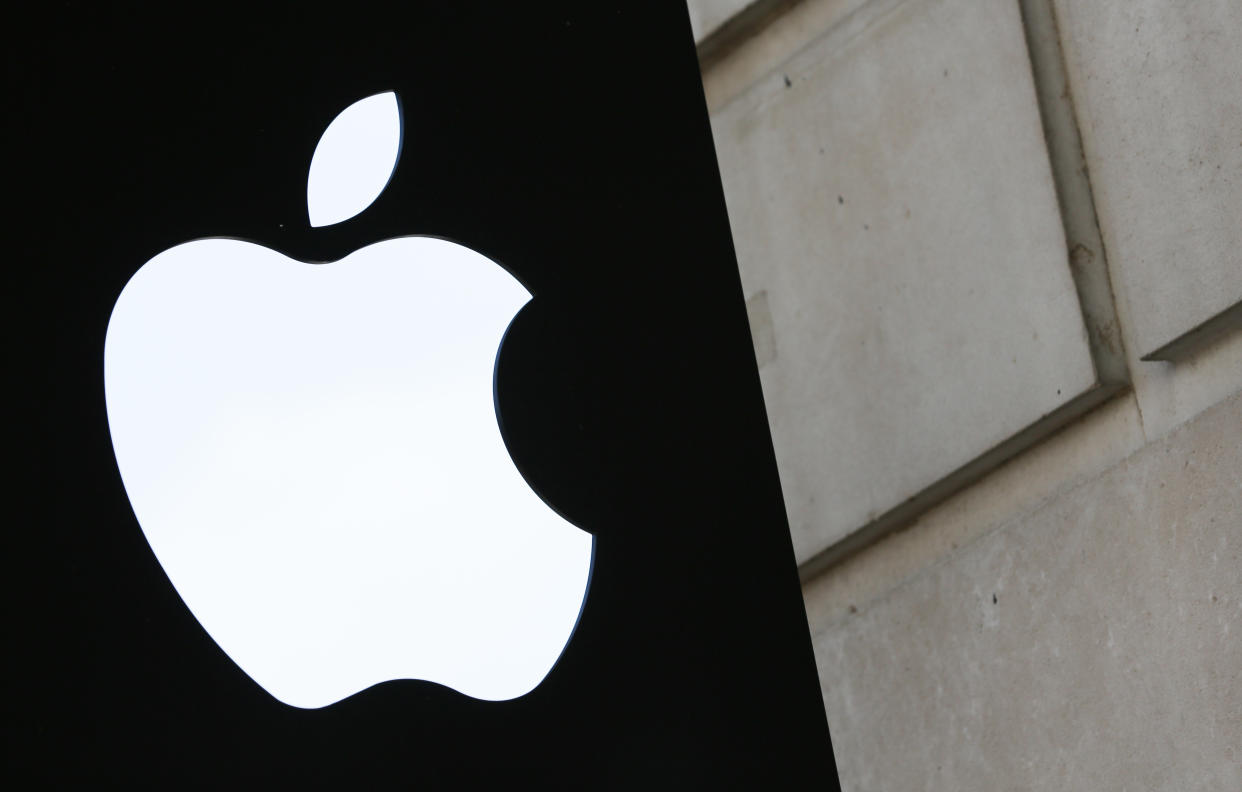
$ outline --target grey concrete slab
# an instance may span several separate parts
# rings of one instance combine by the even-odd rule
[[[1071,88],[1078,111],[1096,205],[1129,338],[1138,355],[1146,359],[1176,359],[1242,325],[1242,312],[1224,313],[1242,301],[1242,45],[1242,4],[1234,0],[1198,0],[1192,3],[1171,3],[1166,0],[1132,0],[1122,3],[1056,0],[1055,7],[1065,49]]]
[[[812,625],[825,700],[844,790],[1133,790],[1242,790],[1242,499],[1242,398],[1239,393],[1093,479],[970,544],[878,599],[833,622]]]
[[[1003,458],[1015,437],[1028,444],[1101,391],[1073,281],[1017,3],[986,0],[874,0],[845,17],[781,66],[717,110],[713,124],[744,286],[752,302],[760,295],[771,326],[764,328],[761,373],[798,557],[806,562],[948,490]]]

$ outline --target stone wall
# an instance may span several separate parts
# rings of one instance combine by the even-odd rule
[[[1242,46],[1242,3],[1070,0],[690,0],[709,109],[842,782],[850,790],[1242,790],[1242,605]]]

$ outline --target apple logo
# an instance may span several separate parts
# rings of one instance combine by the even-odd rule
[[[512,317],[533,297],[510,273],[478,252],[439,238],[412,236],[384,240],[324,265],[297,261],[257,244],[230,238],[197,239],[169,248],[144,264],[125,285],[113,308],[106,334],[104,376],[107,417],[120,476],[139,525],[168,578],[205,631],[245,673],[280,702],[303,708],[324,707],[380,682],[405,678],[435,682],[477,699],[499,701],[525,695],[541,683],[568,644],[585,600],[593,558],[594,538],[559,516],[532,491],[510,458],[496,420],[493,377],[498,350]],[[355,216],[379,197],[395,170],[402,138],[401,106],[392,91],[363,99],[345,110],[326,128],[312,159],[306,195],[311,226],[326,226]]]

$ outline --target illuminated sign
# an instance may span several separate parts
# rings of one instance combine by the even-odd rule
[[[128,15],[103,4],[43,4],[15,42],[9,196],[18,198],[12,265],[19,440],[11,455],[32,481],[12,487],[30,506],[9,521],[16,693],[9,700],[11,773],[67,788],[97,786],[100,778],[138,787],[532,788],[778,788],[832,784],[834,762],[687,12],[675,3],[463,3],[247,7]]]
[[[300,262],[261,245],[229,238],[199,239],[167,249],[141,267],[122,291],[108,324],[104,369],[109,425],[122,478],[142,529],[173,584],[205,629],[241,668],[277,699],[302,708],[328,705],[380,682],[402,678],[430,680],[483,700],[511,699],[531,691],[555,664],[576,625],[590,573],[593,538],[562,519],[527,486],[505,448],[494,409],[493,375],[498,347],[510,321],[531,295],[498,264],[464,246],[430,237],[401,237],[374,243],[331,263]],[[398,156],[401,125],[395,96],[390,92],[356,102],[331,124],[317,148],[309,178],[308,205],[312,226],[338,222],[359,213],[382,192]]]

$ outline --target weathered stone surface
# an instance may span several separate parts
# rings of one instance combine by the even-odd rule
[[[723,25],[753,2],[753,0],[688,0],[688,5],[692,27],[696,41],[702,41],[714,33]]]
[[[978,538],[1031,512],[1118,464],[1147,443],[1133,393],[1107,401],[1070,426],[1023,452],[971,485],[920,514],[916,520],[804,582],[804,596],[810,624],[828,624],[850,612],[850,608],[875,599],[955,553]]]
[[[976,541],[850,616],[813,626],[817,656],[842,784],[846,790],[1236,790],[1242,788],[1242,503],[1242,394],[1236,394],[1115,467],[1030,514]]]
[[[714,128],[744,284],[752,301],[761,293],[771,324],[761,371],[798,557],[804,561],[914,497],[1091,388],[1097,382],[1071,277],[1017,4],[987,0],[876,0],[854,11],[779,68],[716,111]]]
[[[1157,439],[1193,416],[1242,388],[1242,332],[1233,334],[1174,362],[1134,362],[1135,393],[1140,405],[1144,433],[1148,439]]]
[[[757,0],[745,9],[751,14],[756,6],[767,6],[766,13],[756,15],[758,23],[733,38],[725,57],[712,57],[708,45],[709,56],[703,70],[704,90],[711,113],[725,105],[753,83],[818,38],[826,31],[866,4],[869,0]],[[700,43],[700,55],[704,51]]]
[[[1085,147],[1098,216],[1130,341],[1139,356],[1171,357],[1160,350],[1242,300],[1242,87],[1242,4],[1234,0],[1203,0],[1191,3],[1171,3],[1166,0],[1132,0],[1121,3],[1056,0],[1056,9]]]

